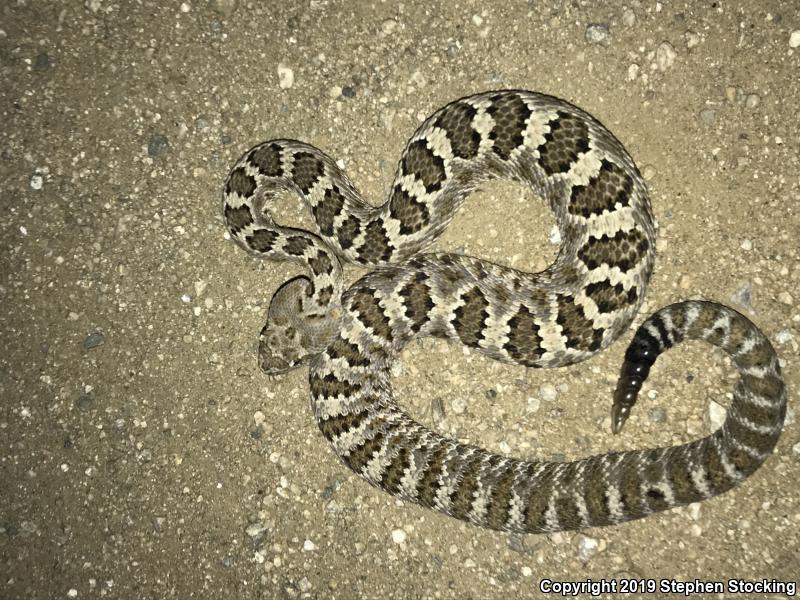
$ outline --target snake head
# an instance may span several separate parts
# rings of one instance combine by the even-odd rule
[[[267,321],[259,335],[258,362],[263,372],[269,376],[280,375],[303,365],[312,357],[322,351],[333,338],[334,332],[338,330],[340,310],[334,307],[325,307],[321,315],[318,307],[310,304],[308,292],[311,282],[306,276],[299,276],[284,283],[275,293],[270,304]]]

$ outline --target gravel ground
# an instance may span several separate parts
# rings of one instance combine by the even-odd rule
[[[0,595],[4,598],[540,598],[540,581],[638,578],[719,581],[735,578],[790,581],[799,574],[800,438],[794,416],[800,387],[799,130],[800,8],[797,1],[687,2],[451,2],[437,8],[429,2],[257,1],[135,2],[14,0],[0,7],[2,239],[0,294]],[[553,535],[515,536],[482,530],[390,498],[340,466],[312,420],[305,369],[273,382],[261,375],[254,358],[255,340],[273,290],[298,269],[253,260],[224,239],[218,198],[225,173],[246,148],[270,137],[295,137],[316,144],[340,160],[362,191],[377,203],[388,188],[400,150],[417,125],[436,108],[462,95],[506,86],[542,91],[568,99],[597,116],[624,142],[648,180],[659,225],[659,255],[645,311],[688,296],[717,299],[749,313],[771,338],[785,364],[791,413],[775,455],[745,484],[723,497],[616,527]],[[723,356],[692,343],[661,358],[624,433],[613,437],[608,414],[625,341],[569,370],[534,371],[500,365],[439,341],[424,340],[405,352],[396,379],[398,397],[414,416],[445,433],[517,456],[568,459],[610,451],[684,442],[708,434],[730,398],[732,370]],[[474,195],[438,245],[525,268],[540,269],[555,255],[550,214],[518,186],[499,182]],[[291,201],[284,220],[303,224],[299,202]]]

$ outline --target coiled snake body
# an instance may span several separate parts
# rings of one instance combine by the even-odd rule
[[[256,146],[241,157],[227,177],[223,193],[223,215],[232,239],[257,257],[301,262],[310,273],[287,281],[273,296],[259,346],[259,365],[268,374],[278,374],[307,363],[313,408],[319,427],[343,462],[366,480],[390,493],[481,526],[507,531],[544,532],[614,524],[717,495],[737,485],[766,459],[780,436],[785,412],[785,394],[776,354],[766,337],[743,315],[722,305],[694,300],[665,307],[644,321],[628,349],[613,402],[613,430],[621,428],[657,355],[683,339],[703,339],[727,351],[741,374],[724,425],[706,438],[680,446],[606,454],[564,463],[505,457],[444,437],[415,422],[395,403],[390,386],[390,364],[415,336],[443,336],[497,360],[533,367],[564,366],[586,359],[610,344],[628,327],[643,299],[654,260],[654,224],[645,184],[627,151],[596,119],[561,99],[530,92],[507,89],[462,98],[437,111],[417,129],[402,154],[388,199],[380,208],[368,205],[332,159],[313,146],[292,140],[272,140]],[[564,241],[553,265],[534,275],[465,255],[421,253],[440,235],[468,195],[483,182],[496,177],[525,183],[549,203]],[[269,208],[282,191],[297,192],[308,205],[320,231],[314,233],[275,224]],[[375,268],[345,291],[340,260]]]

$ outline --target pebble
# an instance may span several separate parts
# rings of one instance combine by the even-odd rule
[[[699,518],[701,510],[701,505],[698,501],[690,504],[687,507],[690,517],[693,520],[697,521]]]
[[[794,337],[792,333],[787,329],[785,329],[778,332],[775,336],[776,342],[782,345],[793,341]]]
[[[546,401],[551,402],[555,400],[558,394],[556,388],[551,384],[542,384],[539,389],[539,393],[542,399]]]
[[[456,398],[452,400],[451,405],[452,412],[455,414],[463,414],[466,409],[466,401],[462,398]]]
[[[391,19],[387,19],[382,22],[381,27],[384,34],[389,35],[395,31],[397,27],[397,22]]]
[[[691,49],[699,45],[701,38],[696,32],[689,30],[684,33],[684,38],[687,49]]]
[[[44,180],[43,176],[39,173],[34,173],[31,177],[29,183],[31,189],[36,190],[41,190],[43,186]]]
[[[636,20],[635,14],[633,10],[629,8],[623,10],[622,21],[625,26],[630,27],[634,25]]]
[[[68,590],[67,595],[70,598],[76,598],[78,595],[78,593],[76,589],[74,588],[72,588]]]
[[[752,301],[752,288],[750,283],[747,283],[735,291],[731,296],[731,301],[743,307],[752,313],[753,312]]]
[[[598,550],[600,545],[597,539],[581,535],[578,537],[578,556],[582,562],[587,562]]]
[[[316,550],[316,545],[311,540],[307,539],[304,542],[303,547],[303,551],[308,552],[310,552]]]
[[[167,136],[163,134],[159,133],[152,135],[148,143],[148,155],[152,157],[157,157],[166,153],[169,149],[169,141]]]
[[[703,109],[700,113],[700,118],[703,123],[707,125],[711,125],[715,123],[716,119],[716,111],[712,109]]]
[[[675,59],[677,55],[672,45],[668,42],[664,41],[656,48],[656,65],[660,71],[664,71],[673,66]]]
[[[654,407],[649,410],[648,415],[649,420],[654,423],[662,423],[666,422],[667,418],[667,414],[665,410],[661,407]]]
[[[402,529],[398,528],[399,529],[394,529],[391,533],[392,538],[393,542],[397,544],[401,544],[405,542],[407,538],[406,532]]]
[[[760,103],[760,96],[756,94],[752,93],[753,94],[748,94],[745,100],[745,106],[750,109],[754,109],[758,107]]]
[[[238,0],[213,0],[212,5],[212,9],[226,17],[230,17],[235,10],[237,6]]]
[[[746,239],[741,242],[740,246],[742,250],[748,251],[752,250],[752,241],[748,239]]]
[[[79,396],[75,403],[76,406],[79,410],[84,411],[91,410],[95,404],[95,400],[93,394],[91,393],[82,392]]]
[[[715,431],[721,427],[727,415],[727,409],[715,401],[711,400],[708,406],[708,414],[711,431]]]
[[[529,413],[535,413],[539,411],[540,405],[540,399],[536,397],[527,397],[527,408]]]
[[[795,30],[791,32],[789,40],[789,46],[792,48],[796,48],[800,47],[800,30]]]
[[[277,68],[277,71],[279,79],[279,87],[282,89],[288,89],[292,87],[294,82],[294,73],[292,69],[286,65],[282,63],[280,63]]]
[[[588,25],[585,32],[585,38],[588,43],[598,45],[608,45],[610,42],[610,33],[608,25],[604,23],[593,23]]]
[[[557,225],[554,225],[551,229],[548,238],[551,244],[558,245],[560,244],[562,240],[560,231]]]
[[[800,456],[800,442],[797,443],[792,446],[792,451],[796,456]]]
[[[783,304],[791,306],[793,303],[793,298],[788,292],[784,291],[779,293],[777,297],[779,301]]]
[[[83,344],[83,348],[87,350],[103,345],[105,340],[103,335],[100,331],[96,331],[91,333],[84,339]]]
[[[439,398],[434,398],[431,402],[431,412],[434,422],[438,422],[442,421],[445,417],[445,411],[443,401]]]
[[[627,73],[627,81],[634,81],[638,76],[640,68],[638,64],[633,63],[628,66]]]
[[[34,63],[33,69],[39,71],[45,70],[51,65],[51,61],[47,53],[41,53],[36,56]]]

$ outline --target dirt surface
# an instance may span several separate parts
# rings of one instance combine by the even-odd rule
[[[799,129],[800,6],[796,1],[690,2],[417,2],[163,2],[14,0],[0,7],[2,254],[0,260],[0,598],[510,598],[561,597],[541,591],[542,582],[638,578],[684,581],[795,580],[800,572],[800,436],[794,417],[800,385]],[[746,312],[770,337],[783,360],[790,401],[789,419],[774,456],[748,481],[723,497],[612,528],[521,537],[479,529],[392,498],[366,484],[339,463],[313,422],[304,368],[271,382],[257,369],[254,344],[273,290],[298,270],[285,264],[258,263],[224,239],[219,207],[222,180],[245,149],[271,137],[294,137],[317,145],[339,159],[364,194],[378,204],[388,188],[402,147],[417,125],[435,109],[460,96],[494,88],[523,88],[558,95],[593,113],[622,140],[646,176],[659,226],[658,257],[644,312],[688,296],[720,300]],[[708,434],[716,401],[726,407],[733,387],[728,360],[699,343],[680,347],[659,359],[633,417],[620,437],[610,435],[611,393],[630,333],[600,356],[571,368],[545,371],[503,366],[439,341],[423,340],[405,353],[396,378],[397,398],[412,414],[438,430],[510,455],[565,460],[608,451],[686,442]],[[550,214],[517,185],[499,183],[473,196],[437,246],[538,270],[554,255]],[[301,203],[292,199],[282,214],[300,223]],[[692,597],[785,597],[727,592]]]

